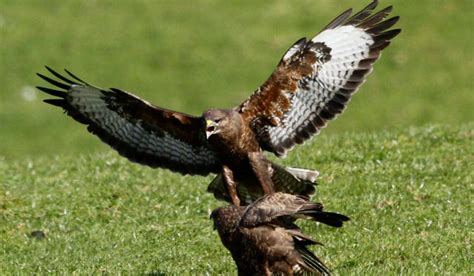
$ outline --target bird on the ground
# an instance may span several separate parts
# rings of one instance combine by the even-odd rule
[[[38,74],[42,78],[58,88],[37,87],[41,90],[57,98],[44,100],[48,103],[63,108],[67,114],[80,123],[88,125],[88,130],[129,160],[153,167],[160,167],[184,174],[207,175],[214,172],[217,176],[207,189],[215,195],[236,205],[248,204],[262,195],[280,191],[294,194],[309,195],[314,192],[313,182],[318,172],[302,169],[284,168],[267,159],[263,151],[268,151],[279,157],[283,156],[297,144],[301,144],[316,134],[332,119],[343,111],[350,99],[372,70],[373,64],[380,56],[382,50],[390,44],[390,40],[400,33],[400,29],[389,29],[399,20],[398,16],[385,19],[391,11],[391,6],[374,13],[378,1],[374,1],[351,17],[352,9],[347,10],[337,17],[312,39],[302,38],[288,49],[269,78],[244,102],[232,109],[209,109],[200,116],[194,116],[158,107],[122,90],[114,88],[102,89],[85,82],[66,70],[70,79],[46,67],[57,80]]]
[[[313,254],[307,247],[319,243],[301,232],[301,229],[293,222],[299,218],[312,220],[336,227],[341,227],[345,221],[350,219],[346,216],[341,214],[323,211],[323,204],[310,202],[307,198],[278,192],[261,197],[248,206],[241,206],[231,205],[215,209],[210,216],[214,222],[214,227],[218,232],[223,245],[229,250],[236,264],[239,275],[266,275],[279,274],[290,275],[307,272],[318,273],[325,275],[330,274],[329,270],[320,259]]]

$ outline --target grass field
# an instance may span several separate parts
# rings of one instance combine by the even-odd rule
[[[205,192],[209,178],[180,176],[163,170],[155,170],[131,164],[113,153],[52,158],[40,158],[10,163],[0,160],[0,203],[0,274],[56,272],[85,274],[108,272],[115,274],[119,272],[180,274],[229,273],[235,270],[230,256],[221,244],[208,216],[213,208],[222,205]],[[317,168],[321,173],[317,200],[324,202],[328,209],[348,214],[352,220],[343,229],[332,229],[326,226],[304,223],[304,229],[326,245],[312,249],[338,274],[445,274],[472,273],[473,214],[472,196],[474,189],[473,183],[474,139],[473,124],[466,124],[459,127],[428,126],[399,132],[381,132],[337,135],[311,143],[304,151],[298,150],[283,162],[296,166]],[[42,230],[47,236],[41,240],[31,237],[30,232]]]
[[[343,0],[259,1],[166,1],[58,0],[32,1],[0,0],[0,274],[63,273],[98,273],[213,274],[234,272],[232,260],[221,244],[208,219],[209,211],[221,204],[205,191],[211,178],[182,176],[132,164],[120,157],[60,111],[41,102],[44,97],[33,86],[44,84],[34,73],[44,71],[44,64],[56,69],[67,68],[89,82],[102,87],[116,87],[131,91],[157,105],[197,115],[209,107],[229,107],[237,105],[267,78],[286,49],[299,38],[312,36],[338,14],[349,7],[360,8],[370,1]],[[394,5],[394,15],[400,15],[401,34],[385,52],[368,79],[342,116],[328,126],[317,138],[292,152],[287,159],[278,162],[297,167],[315,168],[322,172],[317,200],[324,202],[328,209],[348,214],[353,220],[340,230],[304,222],[304,229],[327,246],[312,248],[337,274],[473,274],[473,223],[474,119],[473,48],[474,5],[471,0],[396,1],[382,0],[380,6]],[[47,234],[43,239],[30,236],[36,229]]]

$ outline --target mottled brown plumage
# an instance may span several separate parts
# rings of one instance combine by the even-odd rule
[[[293,222],[298,218],[308,219],[321,222],[336,227],[341,227],[344,221],[349,221],[348,217],[336,213],[324,212],[322,204],[310,202],[304,197],[281,193],[276,193],[259,198],[247,207],[231,205],[226,207],[218,208],[212,212],[211,217],[214,221],[214,225],[218,232],[221,240],[224,245],[230,252],[237,266],[239,275],[270,275],[274,273],[281,273],[285,275],[290,275],[297,273],[307,272],[325,274],[329,274],[329,271],[322,261],[309,250],[307,246],[319,243],[302,233],[300,228]]]
[[[39,76],[61,90],[39,87],[42,91],[59,98],[44,100],[50,104],[62,107],[69,116],[88,126],[88,130],[130,160],[153,167],[161,167],[185,174],[205,175],[216,172],[217,177],[207,189],[217,195],[227,194],[219,197],[237,205],[250,203],[261,195],[279,191],[308,195],[315,191],[312,184],[317,173],[306,170],[282,168],[268,160],[263,153],[264,149],[281,157],[296,144],[300,144],[309,139],[344,109],[351,96],[364,81],[381,52],[400,31],[399,29],[388,30],[398,21],[398,16],[385,20],[392,7],[373,13],[378,1],[374,1],[360,12],[350,18],[351,10],[344,12],[312,39],[301,38],[287,51],[268,80],[243,103],[231,110],[213,109],[206,111],[199,117],[164,109],[150,104],[131,94],[115,88],[102,89],[89,84],[67,71],[69,79],[48,68],[46,69],[60,81],[38,74]]]

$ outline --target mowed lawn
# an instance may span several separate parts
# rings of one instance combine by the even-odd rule
[[[131,164],[113,153],[49,158],[38,158],[15,162],[0,161],[0,274],[28,273],[71,273],[86,274],[107,272],[115,274],[119,272],[169,274],[209,274],[236,273],[229,253],[222,246],[209,218],[211,209],[224,204],[205,192],[209,178],[184,176]],[[321,139],[293,152],[283,163],[301,167],[317,168],[321,173],[316,200],[324,203],[327,209],[347,214],[352,220],[340,229],[304,222],[304,230],[326,245],[312,248],[334,272],[342,275],[353,274],[425,274],[472,273],[473,188],[474,124],[466,124],[459,127],[428,126],[400,131],[359,134],[343,134]],[[32,237],[31,232],[39,230],[45,234],[44,239]]]
[[[66,68],[85,80],[101,87],[115,87],[130,91],[157,105],[195,115],[210,107],[230,107],[239,104],[266,80],[287,48],[302,36],[311,37],[342,11],[350,7],[360,9],[369,2],[356,0],[246,1],[114,1],[58,0],[30,1],[0,0],[0,183],[0,274],[69,273],[236,274],[231,257],[221,244],[208,216],[212,209],[223,204],[205,192],[211,178],[184,176],[136,165],[120,157],[59,110],[41,102],[45,97],[33,87],[46,84],[34,74],[45,71],[44,64],[59,70]],[[311,248],[337,274],[474,274],[472,247],[473,237],[474,105],[472,73],[474,69],[473,44],[474,7],[471,0],[396,1],[382,0],[379,8],[394,4],[393,14],[402,16],[398,26],[404,29],[375,65],[374,71],[351,102],[347,110],[310,142],[295,149],[286,159],[276,161],[289,166],[317,169],[321,172],[316,200],[324,203],[328,210],[342,212],[353,219],[341,230],[304,222],[303,229],[326,246]]]

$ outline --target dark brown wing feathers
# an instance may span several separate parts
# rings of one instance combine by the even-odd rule
[[[346,216],[341,214],[323,211],[323,207],[322,204],[309,201],[308,198],[284,193],[273,193],[275,194],[266,195],[260,198],[246,208],[241,220],[241,225],[245,227],[252,227],[264,223],[268,223],[274,220],[284,217],[290,217],[294,219],[299,218],[303,218],[310,219],[324,223],[334,227],[341,227],[345,221],[350,219]]]
[[[63,91],[44,87],[37,87],[42,91],[57,98],[54,99],[46,99],[45,102],[63,108],[67,115],[79,122],[87,125],[89,131],[118,151],[122,155],[132,161],[153,167],[161,167],[185,174],[199,174],[206,175],[211,172],[218,172],[220,168],[220,163],[217,156],[208,146],[203,131],[203,121],[200,117],[196,117],[160,108],[147,103],[135,96],[118,89],[112,88],[108,90],[101,89],[88,84],[66,70],[66,72],[73,80],[61,75],[48,67],[46,67],[49,72],[61,81],[58,81],[38,73],[38,76]]]
[[[307,247],[308,246],[320,243],[302,233],[301,229],[292,222],[297,218],[314,219],[310,216],[315,212],[322,212],[323,206],[318,203],[313,203],[304,197],[281,193],[276,193],[259,198],[247,207],[228,206],[219,208],[213,211],[211,215],[223,243],[231,252],[238,267],[239,275],[246,275],[263,274],[266,266],[272,273],[292,271],[296,273],[309,272],[316,272],[326,275],[330,274],[329,270],[320,259],[311,252]],[[347,217],[337,214],[346,221]]]

